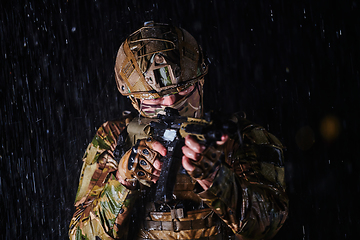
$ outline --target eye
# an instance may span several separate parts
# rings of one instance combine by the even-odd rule
[[[155,54],[154,60],[156,64],[161,64],[165,62],[165,60],[163,56],[159,54],[157,54],[156,56]]]

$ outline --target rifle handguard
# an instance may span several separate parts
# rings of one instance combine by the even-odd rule
[[[138,140],[137,144],[131,149],[127,151],[121,159],[119,163],[118,170],[120,176],[126,181],[135,181],[137,180],[144,185],[150,187],[152,183],[151,181],[154,170],[153,164],[158,154],[156,151],[152,150],[152,142],[155,141],[151,138],[147,138],[149,139]]]
[[[208,178],[217,168],[220,164],[221,163],[220,158],[220,157],[223,152],[219,150],[217,150],[214,146],[210,146],[202,153],[202,157],[199,161],[195,161],[191,162],[196,166],[194,170],[190,172],[188,172],[190,176],[196,179],[196,180],[200,180]]]

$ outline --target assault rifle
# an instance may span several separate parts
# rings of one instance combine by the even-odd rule
[[[191,135],[197,138],[199,142],[207,146],[209,146],[220,140],[222,135],[227,134],[231,135],[232,134],[237,133],[237,124],[233,121],[229,120],[223,121],[220,116],[210,112],[205,114],[205,119],[192,118],[180,116],[177,110],[167,107],[165,109],[166,115],[159,115],[157,120],[150,122],[150,135],[156,140],[162,143],[167,149],[167,155],[161,159],[163,162],[161,173],[157,183],[155,195],[155,202],[160,203],[169,202],[172,198],[173,191],[177,174],[182,164],[182,146],[184,146],[184,139],[187,135]]]

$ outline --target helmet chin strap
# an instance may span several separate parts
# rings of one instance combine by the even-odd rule
[[[158,114],[165,114],[164,108],[169,107],[179,110],[180,116],[194,117],[199,118],[203,116],[203,85],[204,81],[202,78],[197,85],[196,83],[194,90],[190,93],[179,100],[172,105],[168,106],[158,105],[154,105],[142,104],[140,99],[130,96],[129,97],[134,108],[143,116],[149,118],[156,118]]]
[[[197,84],[196,87],[198,90],[198,91],[200,98],[200,105],[201,107],[200,112],[200,116],[195,116],[198,118],[202,118],[204,116],[204,112],[203,97],[203,90],[204,82],[204,78],[201,78]]]

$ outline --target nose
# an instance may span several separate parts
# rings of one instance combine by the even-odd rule
[[[169,96],[163,97],[162,105],[167,106],[173,105],[176,101],[176,97],[175,95],[171,95]]]

